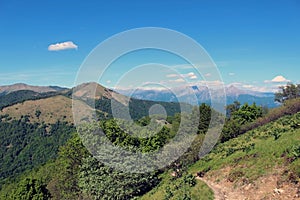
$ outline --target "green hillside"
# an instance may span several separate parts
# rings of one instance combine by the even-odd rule
[[[179,112],[177,103],[166,103],[168,116],[166,120],[155,114],[155,120],[161,127],[158,132],[154,129],[141,129],[152,122],[145,111],[158,102],[131,100],[130,110],[136,120],[132,122],[122,119],[112,119],[109,112],[104,111],[111,109],[108,89],[107,94],[96,101],[98,110],[106,115],[91,123],[82,124],[78,130],[82,137],[82,132],[86,133],[81,139],[70,122],[72,118],[71,109],[72,98],[60,95],[36,100],[30,100],[4,108],[0,120],[0,176],[0,199],[50,199],[61,200],[86,199],[90,200],[107,199],[118,199],[122,200],[133,199],[183,200],[198,199],[299,199],[300,165],[300,100],[296,98],[284,100],[281,107],[268,111],[257,105],[241,104],[236,102],[227,106],[228,115],[224,121],[223,115],[215,111],[205,104],[192,108],[200,111],[199,124],[194,121],[196,112],[189,113]],[[97,152],[98,137],[94,138],[90,134],[97,135],[100,127],[107,138],[113,145],[124,148],[128,151],[146,153],[158,151],[172,140],[180,130],[188,134],[196,130],[197,134],[185,153],[162,168],[144,174],[121,171],[108,166],[98,160],[88,151],[82,142],[91,142],[96,145],[92,147],[93,151]],[[225,122],[223,129],[217,144],[209,154],[199,160],[198,154],[207,132],[213,114],[215,117],[212,124],[213,128],[220,126],[221,122]],[[83,102],[79,97],[77,101],[90,110],[90,93],[80,92],[84,97]],[[115,164],[120,164],[119,159],[115,151],[109,151],[110,161]],[[121,156],[122,163],[132,163],[132,159],[126,160]],[[169,143],[177,150],[181,143]],[[119,103],[120,108],[124,108],[123,104]]]
[[[235,192],[229,199],[233,199],[235,195],[239,195],[237,199],[243,199],[242,197],[250,199],[272,198],[276,199],[297,199],[297,193],[300,188],[299,182],[300,180],[300,113],[290,116],[285,116],[276,121],[269,123],[219,145],[209,154],[191,166],[186,170],[186,174],[199,175],[216,184],[219,184],[226,194],[226,190]],[[212,191],[203,182],[198,180],[195,186],[190,187],[184,183],[184,177],[177,179],[171,176],[172,171],[168,171],[163,175],[163,180],[159,186],[142,197],[143,200],[158,199],[176,199],[183,194],[188,194],[191,199],[213,199]],[[274,197],[274,189],[283,190],[283,194],[278,194]],[[263,184],[259,181],[269,181],[269,185]],[[258,196],[253,195],[259,191]]]
[[[295,199],[299,198],[300,164],[300,113],[294,115],[283,117],[276,121],[250,131],[239,137],[231,140],[216,147],[211,153],[195,164],[189,169],[190,173],[195,174],[201,172],[206,179],[228,186],[230,191],[232,190],[237,193],[243,193],[245,198],[258,199],[263,197],[267,198],[274,198],[274,189],[283,190],[282,194],[275,194],[276,199]],[[256,193],[258,195],[252,195]]]

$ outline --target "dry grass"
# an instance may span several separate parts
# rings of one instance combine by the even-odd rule
[[[54,123],[58,120],[65,121],[73,123],[72,103],[72,99],[68,98],[64,96],[60,95],[44,99],[26,101],[22,103],[19,103],[3,109],[0,113],[1,115],[8,114],[14,119],[19,119],[23,115],[28,115],[31,122],[37,122]],[[78,102],[77,105],[81,106],[81,110],[86,111],[90,111],[91,109],[89,106],[82,102]],[[38,118],[35,113],[38,110],[42,112]],[[81,114],[84,115],[84,113]]]

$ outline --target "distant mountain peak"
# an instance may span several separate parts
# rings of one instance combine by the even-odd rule
[[[109,99],[114,99],[124,104],[129,101],[128,100],[127,97],[118,93],[99,84],[95,82],[87,82],[89,83],[84,83],[77,86],[72,89],[72,96],[83,100],[90,99],[100,99],[103,97]]]
[[[28,90],[33,91],[38,93],[55,92],[64,90],[67,88],[63,88],[58,86],[34,86],[23,83],[14,83],[16,84],[0,86],[0,95],[2,94],[6,94],[17,91],[24,90]]]

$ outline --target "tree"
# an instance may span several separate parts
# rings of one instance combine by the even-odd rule
[[[50,194],[46,187],[46,185],[42,184],[42,182],[36,179],[28,178],[24,178],[19,184],[16,190],[12,193],[12,197],[13,199],[32,200],[45,200],[50,198]]]
[[[38,119],[39,118],[41,114],[41,111],[40,110],[36,110],[35,115]]]
[[[140,174],[141,173],[131,173],[119,171],[103,164],[93,157],[89,156],[83,160],[83,162],[80,168],[79,179],[79,185],[85,194],[91,198],[96,200],[105,199],[131,199],[146,193],[158,184],[159,180],[156,172]]]
[[[279,87],[280,91],[276,93],[275,94],[275,101],[280,102],[278,103],[283,103],[285,101],[290,99],[294,99],[300,97],[300,84],[295,85],[295,84],[290,83],[285,86],[281,86]]]
[[[199,110],[200,114],[198,128],[198,132],[201,133],[205,134],[207,131],[208,130],[211,119],[211,117],[212,111],[210,106],[203,103],[203,104],[200,105]]]
[[[78,185],[78,176],[80,167],[82,163],[83,158],[88,156],[88,152],[83,145],[81,140],[78,135],[74,135],[65,145],[60,148],[58,160],[57,158],[56,162],[57,174],[53,177],[51,181],[49,182],[48,187],[53,199],[77,199],[82,194]]]
[[[242,125],[247,124],[245,123],[251,122],[262,116],[262,107],[258,106],[254,103],[250,106],[246,103],[236,111],[232,113],[232,118],[236,120]]]
[[[239,109],[241,105],[242,104],[238,101],[234,101],[233,104],[229,104],[226,108],[227,117],[230,118],[232,113],[233,113],[239,110]]]
[[[241,126],[246,124],[252,122],[260,117],[262,117],[263,112],[262,107],[258,106],[254,103],[251,106],[246,103],[240,107],[238,103],[237,102],[230,107],[231,111],[230,116],[231,114],[231,117],[227,119],[227,120],[222,131],[221,140],[221,142],[224,142],[229,140],[229,139],[237,137],[240,134]]]

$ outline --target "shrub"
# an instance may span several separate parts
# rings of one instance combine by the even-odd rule
[[[195,186],[196,185],[196,181],[195,177],[191,174],[189,174],[185,176],[184,179],[184,183],[190,186],[191,187]]]

